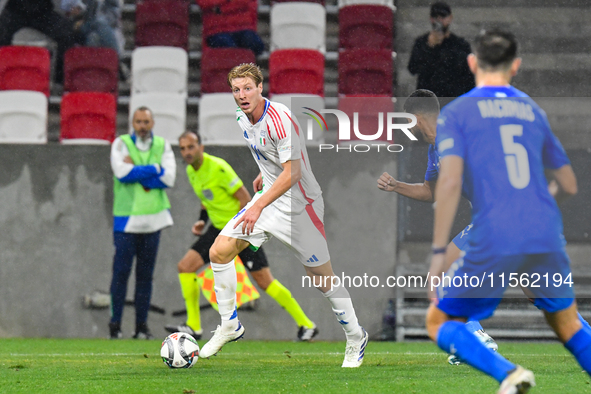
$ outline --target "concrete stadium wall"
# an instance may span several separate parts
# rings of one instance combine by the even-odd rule
[[[112,174],[109,163],[109,146],[63,146],[50,144],[41,146],[27,145],[0,145],[0,229],[0,337],[108,337],[109,309],[91,310],[82,307],[82,297],[96,289],[109,291],[113,249],[112,240]],[[378,191],[375,180],[384,170],[396,174],[395,153],[314,152],[310,149],[310,159],[324,194],[326,232],[335,271],[352,277],[356,275],[376,275],[383,281],[394,272],[396,245],[396,200],[394,196]],[[156,337],[165,337],[164,324],[183,319],[170,317],[171,311],[185,308],[178,283],[176,264],[194,240],[189,228],[198,217],[199,201],[188,184],[179,152],[175,150],[178,165],[176,186],[169,191],[175,225],[163,231],[155,274],[152,303],[166,309],[167,315],[150,313],[149,324]],[[320,329],[319,340],[343,340],[344,336],[328,304],[316,289],[302,288],[303,269],[286,248],[276,240],[270,240],[266,248],[273,273],[293,294]],[[247,328],[247,339],[294,340],[297,328],[290,317],[266,294],[262,294],[258,309],[252,312],[242,311],[239,316]],[[379,287],[350,289],[361,322],[372,336],[380,333],[383,311],[394,290]],[[257,171],[249,150],[243,147],[211,147],[206,151],[225,158],[237,171],[250,191]],[[218,313],[210,309],[202,313],[206,339],[219,322]],[[123,326],[124,336],[130,338],[134,329],[134,307],[125,307]],[[128,299],[133,297],[133,272],[129,284]]]

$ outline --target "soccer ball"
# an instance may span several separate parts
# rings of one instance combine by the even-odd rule
[[[164,363],[171,368],[190,368],[193,364],[197,362],[199,353],[199,346],[196,340],[190,335],[186,333],[179,332],[171,334],[165,338],[162,344],[160,353]]]

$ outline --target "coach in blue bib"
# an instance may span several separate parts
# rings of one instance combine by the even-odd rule
[[[118,137],[113,143],[111,151],[111,164],[114,175],[114,202],[113,206],[115,255],[113,265],[113,275],[111,285],[111,320],[109,325],[111,339],[122,338],[121,323],[128,282],[134,258],[136,258],[136,278],[135,295],[136,327],[134,339],[148,339],[152,337],[147,325],[147,320],[152,290],[152,279],[160,237],[160,230],[174,224],[169,210],[170,205],[165,189],[174,185],[176,173],[176,163],[170,144],[162,138],[151,133],[154,122],[151,111],[146,107],[141,107],[134,111],[132,123],[135,133]]]

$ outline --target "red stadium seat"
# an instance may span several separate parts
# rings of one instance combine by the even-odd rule
[[[61,115],[61,123],[60,140],[62,143],[67,142],[72,142],[76,143],[78,138],[86,142],[93,141],[99,142],[102,141],[112,142],[115,138],[116,132],[116,124],[117,106],[115,96],[109,93],[87,92],[79,92],[77,93],[68,93],[63,96],[60,113]]]
[[[391,49],[349,49],[339,52],[338,69],[338,88],[339,94],[346,95],[356,94],[365,95],[385,95],[392,96],[393,90],[393,62]]]
[[[0,48],[0,90],[28,90],[41,92],[49,96],[50,56],[49,52],[46,48],[27,46],[5,46]]]
[[[248,30],[257,31],[258,19],[258,0],[234,0],[230,1],[224,0],[195,0],[201,9],[203,49],[207,48],[207,38],[212,35],[220,33],[234,32],[244,30]]]
[[[271,0],[271,5],[275,4],[275,3],[294,2],[309,2],[316,3],[320,4],[324,6],[325,4],[325,0]]]
[[[188,51],[189,9],[189,5],[186,1],[172,0],[147,0],[136,4],[136,29],[135,36],[136,46],[173,46],[182,48]]]
[[[232,68],[243,63],[254,63],[256,60],[254,53],[248,49],[234,48],[221,48],[217,49],[209,48],[203,51],[201,62],[201,93],[228,93],[230,90],[227,81],[227,75]]]
[[[116,51],[110,48],[80,47],[76,47],[68,50],[65,55],[64,62],[64,91],[69,92],[100,92],[111,93],[117,95],[119,75],[118,72],[119,61]]]
[[[344,112],[348,115],[350,122],[350,140],[339,138],[339,144],[349,144],[362,142],[368,144],[376,141],[393,143],[393,139],[388,141],[387,138],[387,119],[386,114],[389,112],[394,112],[394,104],[390,96],[370,95],[360,96],[354,95],[339,98],[338,109]],[[383,127],[381,136],[376,137],[376,139],[368,140],[363,140],[356,136],[354,129],[354,113],[358,113],[358,129],[359,133],[369,136],[375,135],[379,129],[379,113],[382,113]]]
[[[352,5],[344,7],[339,10],[339,47],[344,49],[359,48],[393,49],[393,10],[387,6],[377,5]]]
[[[324,96],[324,58],[323,54],[315,50],[303,49],[285,49],[272,52],[269,59],[269,90],[270,94],[290,94],[297,93]]]

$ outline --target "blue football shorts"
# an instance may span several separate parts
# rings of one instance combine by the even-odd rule
[[[557,252],[503,256],[494,256],[484,261],[471,261],[469,250],[465,256],[454,262],[446,274],[449,278],[437,290],[439,301],[438,308],[450,316],[479,320],[491,317],[500,302],[506,289],[524,284],[535,299],[535,304],[538,308],[552,313],[568,308],[574,302],[574,291],[569,259],[564,249]]]

